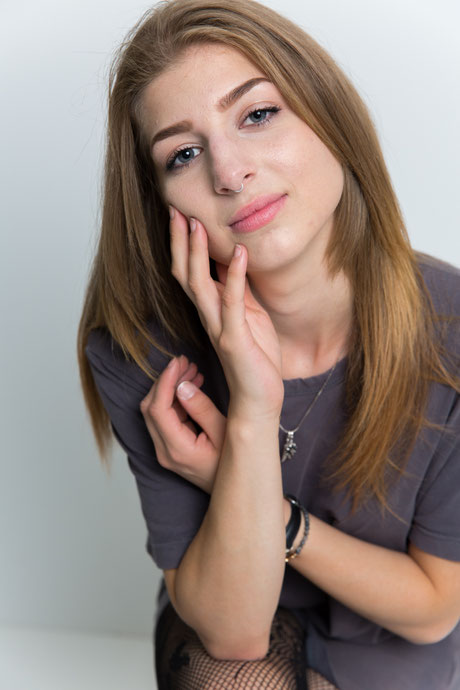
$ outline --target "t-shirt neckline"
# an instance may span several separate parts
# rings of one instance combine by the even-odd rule
[[[332,367],[326,371],[310,377],[304,378],[283,379],[284,388],[286,396],[303,394],[312,389],[319,390],[326,380],[331,371]],[[348,357],[346,356],[337,362],[335,369],[326,387],[329,390],[344,382],[348,361]]]

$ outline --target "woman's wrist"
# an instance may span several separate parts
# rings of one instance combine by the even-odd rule
[[[275,429],[277,436],[279,432],[280,412],[272,411],[262,412],[260,409],[257,411],[250,407],[230,401],[227,416],[227,423],[231,423],[233,426],[237,426],[243,429]]]

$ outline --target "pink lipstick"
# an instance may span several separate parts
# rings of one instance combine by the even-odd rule
[[[228,224],[234,233],[245,233],[254,231],[271,222],[282,208],[287,199],[287,195],[277,196],[272,194],[271,197],[261,197],[239,211],[234,217],[234,221]]]

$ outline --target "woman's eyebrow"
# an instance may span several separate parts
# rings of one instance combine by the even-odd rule
[[[233,103],[258,84],[265,81],[271,81],[265,77],[259,77],[257,78],[253,78],[236,87],[226,95],[220,99],[217,105],[218,109],[223,111],[230,107]]]
[[[256,77],[248,80],[233,89],[219,100],[216,106],[219,110],[223,111],[227,109],[236,101],[258,84],[265,81],[270,82],[269,78],[263,77]],[[174,124],[161,130],[154,135],[151,140],[151,149],[158,142],[174,135],[190,131],[192,128],[192,124],[188,119]]]

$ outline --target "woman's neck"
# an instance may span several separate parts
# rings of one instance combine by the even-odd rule
[[[332,279],[324,265],[300,276],[293,271],[280,275],[266,274],[259,272],[251,274],[248,278],[254,296],[270,316],[279,338],[286,371],[302,371],[304,376],[311,375],[325,371],[346,354],[350,335],[353,315],[353,298],[350,283],[344,274],[340,273]]]

